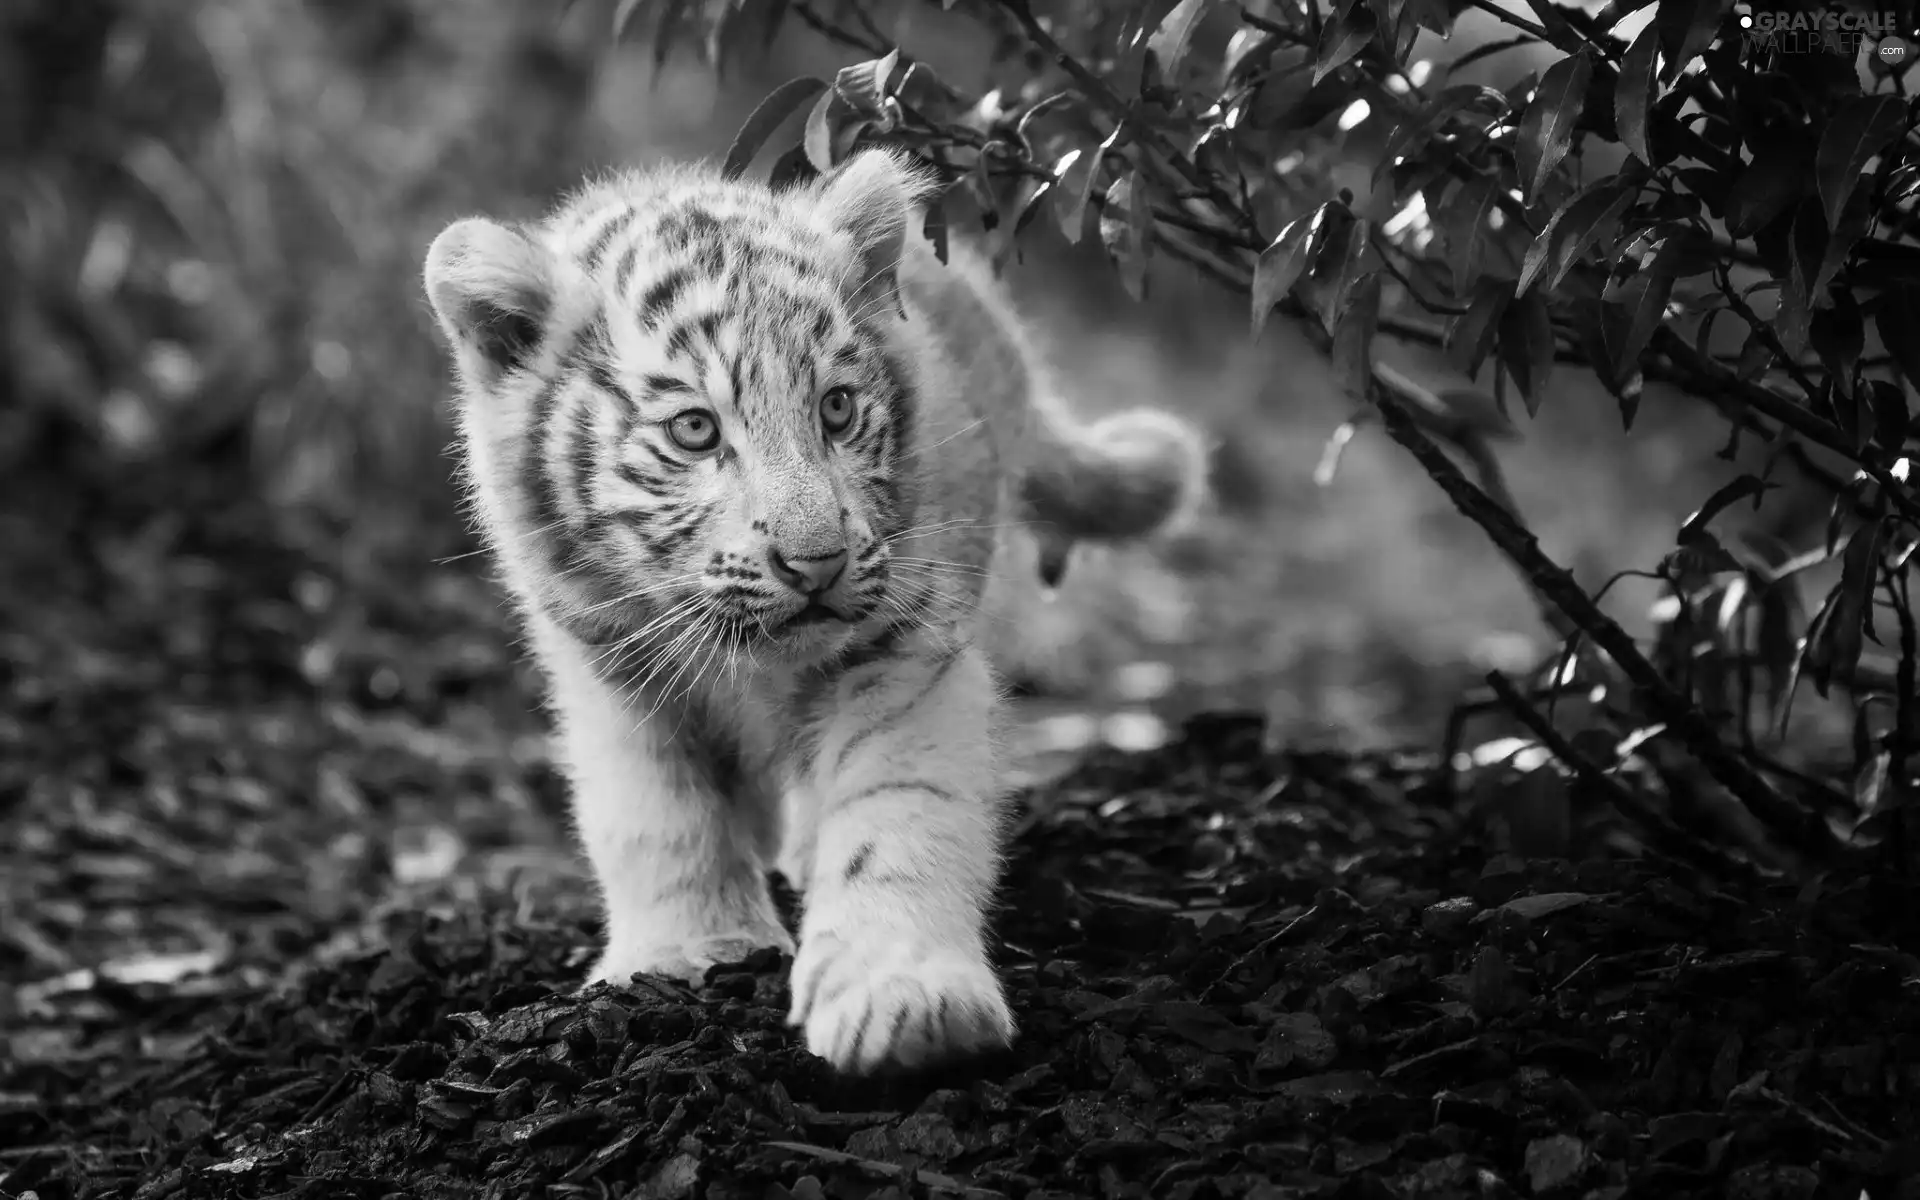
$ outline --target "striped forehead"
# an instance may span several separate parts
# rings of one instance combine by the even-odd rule
[[[816,230],[786,218],[769,198],[718,194],[651,208],[622,196],[588,207],[563,232],[563,247],[600,286],[614,358],[628,375],[679,379],[709,392],[760,391],[762,386],[805,382],[814,356],[843,346],[853,338],[853,325],[840,284],[846,269],[834,256],[834,245]]]

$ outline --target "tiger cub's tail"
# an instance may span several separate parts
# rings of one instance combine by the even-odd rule
[[[1047,405],[1038,414],[1037,442],[1027,460],[1017,493],[1021,515],[1040,544],[1040,578],[1049,587],[1058,584],[1075,541],[1122,541],[1140,538],[1186,523],[1206,497],[1210,452],[1205,439],[1193,424],[1164,410],[1136,407],[1079,426]]]

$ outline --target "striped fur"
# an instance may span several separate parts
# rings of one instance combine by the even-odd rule
[[[982,931],[998,867],[1002,800],[993,730],[997,685],[973,632],[998,546],[1022,522],[1059,551],[1080,537],[1131,538],[1160,528],[1198,497],[1203,448],[1183,423],[1147,412],[1079,428],[1051,408],[1018,325],[984,267],[960,246],[943,266],[916,232],[924,184],[900,158],[868,151],[816,184],[779,193],[690,167],[620,174],[586,187],[540,224],[515,228],[476,217],[450,225],[427,252],[425,287],[456,361],[462,453],[473,502],[549,681],[580,834],[607,902],[607,944],[592,979],[622,981],[640,970],[688,975],[762,945],[796,948],[770,903],[764,872],[776,865],[806,896],[793,973],[794,1016],[812,1050],[848,1071],[912,1064],[1008,1043],[1013,1025]]]

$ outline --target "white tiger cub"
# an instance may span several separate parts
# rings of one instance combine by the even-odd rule
[[[873,149],[813,183],[781,191],[688,166],[620,174],[589,185],[533,227],[461,219],[437,236],[425,258],[425,288],[456,361],[464,467],[480,519],[548,679],[578,830],[604,896],[606,944],[590,979],[624,983],[637,971],[699,979],[705,968],[769,945],[793,952],[791,1018],[811,1051],[846,1072],[912,1065],[1009,1044],[1015,1028],[983,928],[999,868],[1003,800],[993,726],[998,684],[976,637],[984,589],[1011,522],[1030,522],[1056,550],[1076,538],[1124,539],[1155,531],[1201,495],[1204,447],[1185,422],[1145,409],[1078,428],[1050,409],[1031,355],[987,267],[958,244],[944,266],[917,230],[928,183],[905,158]],[[796,949],[769,895],[770,866],[805,895]]]

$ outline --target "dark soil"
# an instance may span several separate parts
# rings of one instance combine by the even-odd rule
[[[1105,753],[1026,799],[996,929],[1022,1032],[1013,1053],[928,1076],[862,1082],[834,1079],[786,1030],[783,961],[716,969],[698,992],[663,983],[574,993],[596,926],[559,832],[562,797],[494,594],[471,568],[419,566],[348,584],[330,558],[338,531],[285,529],[211,482],[109,503],[27,480],[0,517],[10,570],[0,597],[0,1029],[0,1194],[66,1197],[873,1197],[931,1194],[1142,1197],[1688,1196],[1920,1198],[1920,898],[1911,887],[1842,876],[1788,884],[1733,870],[1716,879],[1650,854],[1532,862],[1489,851],[1431,757],[1272,754],[1256,720],[1211,716],[1152,755]]]

